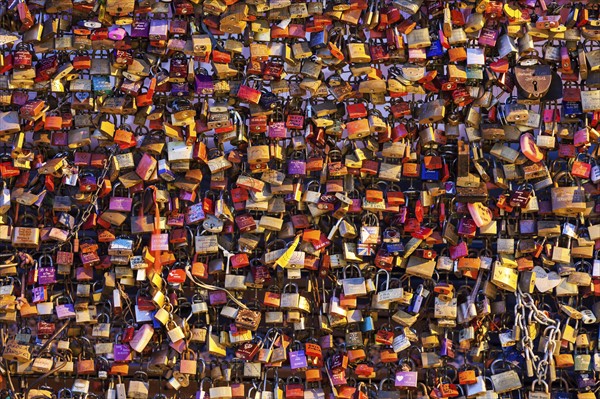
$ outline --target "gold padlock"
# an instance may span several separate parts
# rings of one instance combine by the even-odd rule
[[[408,47],[410,49],[419,49],[426,48],[431,46],[431,41],[430,37],[429,28],[425,27],[426,28],[414,29],[408,34],[406,36]]]
[[[24,214],[16,222],[21,226],[16,226],[13,228],[12,245],[18,248],[37,248],[40,243],[40,229],[35,226],[35,218],[29,214]],[[31,226],[24,226],[24,224],[28,224]]]
[[[351,63],[370,63],[371,59],[366,43],[360,41],[356,38],[353,38],[347,45],[349,59]]]

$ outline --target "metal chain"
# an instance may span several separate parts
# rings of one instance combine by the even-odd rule
[[[553,354],[556,347],[556,337],[560,330],[560,321],[552,319],[548,316],[536,306],[533,298],[530,294],[521,292],[520,287],[517,291],[515,310],[515,323],[514,328],[520,330],[523,336],[521,340],[521,344],[527,361],[536,377],[534,383],[542,385],[551,383],[553,379],[553,375],[547,376],[553,361]],[[546,339],[543,350],[543,355],[541,359],[534,351],[533,342],[536,337],[531,337],[529,326],[536,322],[546,327],[543,332]],[[528,322],[525,322],[526,318]]]
[[[96,204],[99,194],[102,189],[102,183],[109,171],[112,160],[118,147],[116,146],[110,146],[112,147],[107,147],[109,151],[109,155],[102,171],[97,181],[98,182],[97,189],[91,195],[90,201],[88,205],[81,215],[81,218],[69,232],[66,240],[47,248],[43,248],[34,254],[43,254],[52,253],[70,242],[73,237],[76,236],[81,227],[87,220],[91,214]]]

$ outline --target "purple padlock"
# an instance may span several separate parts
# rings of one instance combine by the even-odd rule
[[[331,381],[334,386],[338,386],[347,384],[347,380],[345,376],[345,371],[343,370],[339,370],[341,371],[333,372],[331,374]]]
[[[226,292],[221,290],[217,290],[219,291],[211,291],[209,294],[209,301],[211,305],[222,305],[227,303],[228,299]]]
[[[56,278],[56,269],[53,267],[40,267],[38,270],[38,283],[41,285],[48,285],[57,283]]]
[[[171,86],[171,94],[175,96],[181,97],[185,97],[189,96],[189,85],[186,83],[172,83]]]
[[[302,176],[306,174],[306,162],[303,160],[297,159],[293,159],[289,161],[288,166],[288,174],[293,175],[302,175]]]
[[[180,190],[180,193],[179,198],[184,201],[188,201],[192,202],[193,201],[195,197],[195,194],[196,193],[183,190]]]
[[[113,348],[114,361],[117,362],[129,362],[131,359],[131,349],[129,345],[127,344],[115,344]]]
[[[578,372],[577,375],[577,385],[579,389],[584,389],[588,387],[594,386],[596,384],[596,380],[593,372]]]
[[[447,338],[443,338],[441,343],[440,350],[440,355],[446,357],[455,358],[455,354],[453,342],[452,340]]]
[[[169,41],[169,45],[168,47],[174,51],[185,51],[186,41],[182,39],[172,38]]]
[[[417,379],[418,373],[415,371],[398,371],[395,376],[395,386],[405,388],[417,388],[418,384],[418,377]]]
[[[268,127],[268,137],[274,139],[284,139],[288,138],[288,134],[287,129],[284,122],[280,121],[278,122],[271,122]]]
[[[153,19],[150,23],[149,34],[149,38],[154,41],[167,40],[168,38],[168,21],[164,19]]]
[[[65,297],[61,297],[56,299],[56,304],[55,309],[58,319],[62,320],[75,317],[75,311],[73,303],[65,303],[68,299]]]
[[[109,210],[111,211],[124,212],[130,212],[132,208],[133,200],[132,198],[124,197],[111,197],[109,201]]]
[[[190,224],[194,224],[204,220],[206,218],[205,213],[202,207],[202,204],[194,204],[189,207],[187,212],[185,216],[185,219],[186,223]],[[220,292],[222,291],[217,291]]]
[[[299,342],[295,342],[292,346],[292,350],[289,354],[290,366],[291,370],[306,369],[308,366],[307,358],[304,349],[301,349],[301,345]]]
[[[131,26],[131,31],[130,36],[135,38],[148,37],[149,33],[150,25],[150,21],[148,20],[135,20]]]
[[[487,28],[483,28],[481,32],[477,43],[483,46],[495,47],[498,36],[498,31],[496,30],[491,29]]]
[[[197,94],[206,95],[210,95],[214,93],[214,82],[211,76],[204,74],[195,74],[195,90]]]
[[[46,287],[34,287],[32,290],[32,302],[37,304],[38,303],[45,302],[47,299],[47,294]]]

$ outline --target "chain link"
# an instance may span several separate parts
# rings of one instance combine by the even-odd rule
[[[102,171],[97,181],[97,189],[91,195],[90,201],[88,205],[81,215],[81,218],[69,232],[67,237],[63,242],[57,243],[50,247],[44,248],[34,253],[34,255],[41,255],[51,253],[61,248],[65,245],[71,242],[72,238],[77,236],[78,232],[81,228],[81,227],[88,219],[96,205],[99,194],[102,189],[104,180],[109,171],[112,160],[118,148],[117,146],[112,146],[110,147],[106,147],[109,151],[109,155]]]
[[[552,319],[537,307],[533,298],[530,294],[522,292],[519,287],[516,297],[514,329],[519,329],[522,333],[521,345],[527,361],[535,375],[534,384],[541,385],[550,384],[554,378],[548,375],[549,370],[553,362],[553,354],[556,347],[556,337],[560,330],[560,321]],[[541,358],[534,351],[533,343],[536,337],[531,336],[529,327],[534,325],[534,321],[546,327],[542,334],[547,337],[543,349],[543,355]],[[527,318],[528,322],[524,322]]]

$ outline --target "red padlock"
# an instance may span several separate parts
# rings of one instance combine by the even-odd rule
[[[587,179],[590,177],[592,166],[589,162],[580,161],[579,158],[582,154],[581,153],[573,163],[571,169],[571,173],[574,177],[578,177],[583,179]]]
[[[13,64],[14,68],[21,69],[28,69],[32,67],[33,54],[29,45],[23,43],[19,43],[14,54]]]

